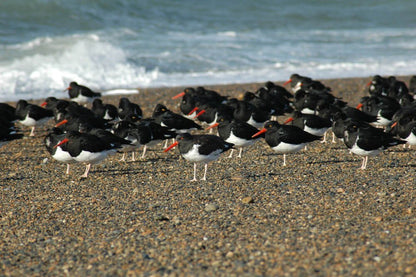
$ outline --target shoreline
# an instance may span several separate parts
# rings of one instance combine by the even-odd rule
[[[40,130],[34,138],[27,137],[30,128],[21,127],[26,137],[9,143],[0,149],[0,169],[2,173],[0,189],[1,254],[0,271],[7,276],[69,275],[74,276],[100,275],[163,276],[330,276],[400,276],[416,274],[415,194],[416,167],[415,150],[396,146],[375,157],[369,157],[367,170],[360,170],[361,158],[349,153],[343,142],[327,143],[314,142],[305,150],[287,156],[288,166],[282,166],[282,155],[274,153],[263,140],[245,149],[241,158],[226,158],[227,154],[208,166],[207,182],[190,182],[193,172],[192,164],[179,157],[177,150],[164,153],[161,144],[149,149],[145,158],[134,161],[120,162],[117,154],[92,167],[88,179],[78,179],[86,167],[81,164],[71,165],[70,174],[65,174],[66,165],[53,160],[42,143],[47,127]],[[170,99],[184,87],[141,89],[139,94],[102,97],[104,102],[118,105],[119,97],[127,97],[142,107],[144,117],[150,116],[155,105],[161,103],[178,112],[179,100]],[[320,80],[326,85],[332,88],[334,95],[342,98],[353,106],[366,94],[365,86],[372,77]],[[255,90],[264,83],[204,86],[237,98],[247,90]],[[397,78],[408,83],[410,76]],[[198,165],[198,178],[202,172],[203,165]]]

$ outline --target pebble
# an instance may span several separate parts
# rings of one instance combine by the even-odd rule
[[[215,211],[219,209],[219,206],[215,204],[209,203],[210,204],[206,204],[205,209],[206,212],[210,212]]]

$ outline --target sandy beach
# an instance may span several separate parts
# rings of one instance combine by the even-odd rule
[[[0,223],[1,227],[0,256],[0,276],[233,276],[416,276],[415,150],[396,146],[375,157],[369,157],[367,170],[360,170],[362,158],[349,153],[342,141],[324,143],[314,142],[305,150],[287,156],[288,166],[282,167],[282,155],[274,153],[263,139],[244,151],[242,158],[224,156],[209,165],[207,181],[191,182],[194,166],[180,157],[177,150],[164,153],[162,145],[158,145],[149,150],[146,158],[135,161],[120,162],[121,154],[117,154],[92,167],[89,178],[79,179],[85,168],[82,164],[71,165],[70,175],[65,175],[66,165],[53,160],[44,147],[43,140],[48,126],[38,131],[36,138],[28,137],[29,128],[22,127],[25,137],[0,148]],[[139,94],[128,95],[129,99],[141,106],[145,117],[150,117],[155,104],[161,103],[178,112],[179,100],[171,100],[172,96],[182,91],[183,87],[139,89]],[[333,93],[355,107],[361,97],[367,95],[366,84],[371,78],[320,80],[332,89]],[[205,86],[232,97],[241,97],[244,92],[257,90],[264,83]],[[103,96],[103,102],[117,105],[121,96]],[[407,83],[410,76],[397,77]],[[31,103],[39,104],[44,100],[35,100]],[[198,170],[202,174],[203,166],[199,165]]]

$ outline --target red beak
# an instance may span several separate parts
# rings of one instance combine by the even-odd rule
[[[198,107],[193,108],[187,115],[188,115],[188,116],[192,114],[193,113],[198,110]]]
[[[391,125],[391,128],[395,127],[398,123],[397,121],[395,122]]]
[[[206,112],[206,110],[202,110],[193,118],[197,118],[201,115]]]
[[[53,147],[56,148],[63,144],[68,142],[69,140],[66,138],[63,139],[63,140]]]
[[[360,108],[364,105],[361,103],[357,105],[356,109],[362,109]]]
[[[289,118],[283,123],[286,124],[294,120],[294,118],[292,117]]]
[[[65,119],[55,125],[55,127],[58,127],[62,125],[67,123],[68,121],[69,120]]]
[[[70,86],[68,87],[63,91],[66,91],[72,89],[72,87]]]
[[[185,92],[182,92],[172,97],[172,99],[176,99],[181,97],[185,95]]]
[[[285,86],[293,81],[290,79],[288,80],[282,85]]]
[[[369,81],[366,85],[367,87],[371,85],[372,81]]]
[[[219,123],[215,123],[210,126],[205,129],[208,130],[216,127],[220,124]]]
[[[47,103],[46,100],[45,102],[44,102],[39,106],[44,107],[48,104]]]
[[[178,145],[178,141],[175,142],[165,149],[164,150],[163,152],[167,152],[173,148]]]
[[[268,129],[264,128],[262,129],[258,132],[256,134],[252,135],[252,138],[256,137],[266,132],[267,130]]]

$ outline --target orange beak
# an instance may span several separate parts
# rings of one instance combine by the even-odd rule
[[[188,114],[188,116],[197,111],[198,109],[198,107],[196,107],[192,109]]]
[[[356,109],[359,109],[357,110],[362,109],[360,108],[364,105],[361,103],[357,105]]]
[[[47,103],[46,100],[45,102],[44,102],[39,106],[44,107],[48,104]]]
[[[220,124],[219,123],[215,123],[210,126],[205,129],[208,130],[216,127]]]
[[[64,92],[73,88],[70,86],[68,87],[64,90]]]
[[[63,140],[53,147],[56,148],[62,145],[63,144],[68,142],[69,140],[66,138],[63,139]]]
[[[206,112],[206,110],[202,110],[193,118],[197,118],[201,115]]]
[[[252,138],[256,137],[266,132],[267,130],[268,129],[264,128],[262,129],[258,132],[256,134],[252,135]]]
[[[289,118],[283,123],[286,124],[294,120],[294,118],[292,117]]]
[[[367,87],[371,85],[372,81],[369,81],[366,85]]]
[[[176,99],[181,97],[185,95],[185,92],[182,92],[172,97],[172,99]]]
[[[282,85],[285,86],[293,81],[290,79],[288,80]]]
[[[173,148],[178,145],[178,141],[175,141],[175,142],[165,149],[164,150],[163,152],[167,152]]]
[[[398,123],[396,122],[398,121],[394,122],[391,126],[391,128],[395,127]]]
[[[67,123],[68,121],[69,120],[65,119],[55,125],[55,127],[58,127],[62,125]]]

